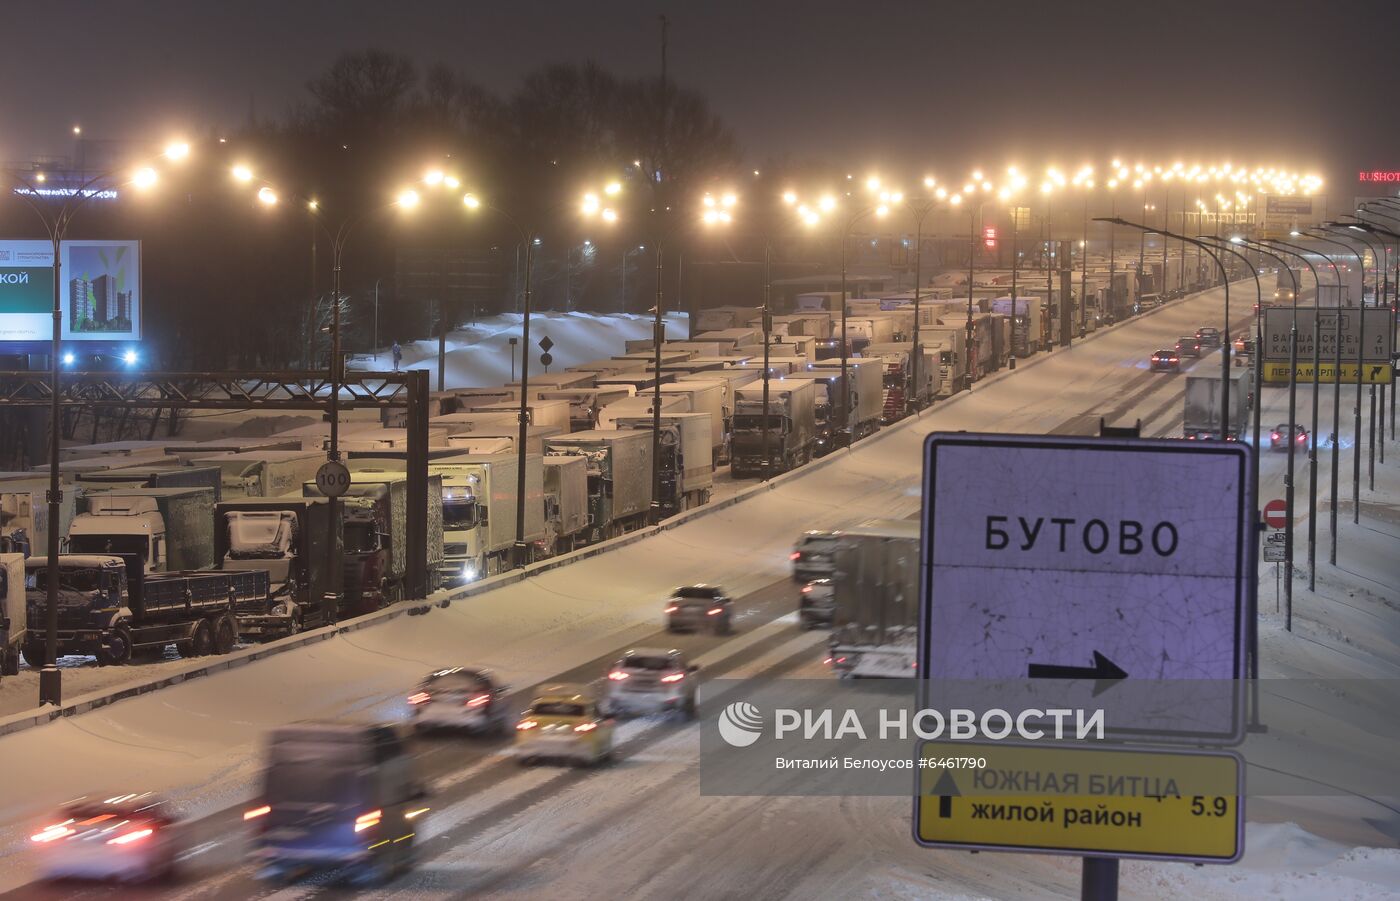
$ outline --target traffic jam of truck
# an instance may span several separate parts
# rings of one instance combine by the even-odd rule
[[[686,339],[666,341],[659,353],[650,340],[628,341],[617,355],[530,377],[524,457],[518,452],[521,384],[448,389],[430,396],[427,552],[432,588],[464,586],[511,569],[521,539],[529,563],[615,538],[708,503],[724,481],[778,477],[868,436],[1057,341],[1043,298],[1006,298],[994,273],[975,286],[971,320],[962,294],[932,286],[917,309],[909,292],[847,300],[844,368],[839,294],[797,294],[790,314],[772,317],[765,378],[761,307],[723,306],[701,310]],[[337,440],[351,480],[335,514],[314,480],[329,445],[329,422],[293,427],[259,439],[131,441],[63,448],[66,490],[60,518],[59,652],[111,664],[157,657],[220,654],[249,641],[273,640],[373,612],[407,597],[407,433],[403,410],[344,415]],[[3,550],[20,562],[6,567],[3,673],[43,663],[48,574],[39,557],[49,533],[42,475],[0,482]],[[852,636],[837,669],[877,655],[862,652],[861,611],[842,612],[842,569],[828,562],[804,591],[804,621]],[[1204,437],[1219,418],[1218,378],[1192,374],[1187,385],[1187,437]],[[1236,371],[1232,423],[1248,399],[1246,370]],[[15,603],[22,582],[27,605]]]

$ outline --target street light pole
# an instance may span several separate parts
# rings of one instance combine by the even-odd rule
[[[1396,324],[1392,326],[1392,349],[1400,345],[1400,235],[1392,230],[1384,233],[1397,243],[1394,286],[1390,301],[1391,322]],[[1400,210],[1400,204],[1388,198],[1384,198],[1373,202],[1363,203],[1359,211],[1361,214],[1383,219],[1400,227],[1400,216],[1393,215]],[[1396,438],[1397,400],[1400,390],[1391,390],[1390,407],[1391,439]],[[1371,206],[1379,206],[1389,211],[1389,214],[1375,211]],[[1372,223],[1370,227],[1374,229],[1379,228]]]
[[[1397,304],[1397,295],[1400,295],[1400,233],[1367,222],[1355,216],[1344,217],[1355,220],[1351,226],[1380,236],[1384,242],[1396,243],[1395,266],[1395,281],[1390,280],[1390,264],[1387,258],[1385,270],[1385,285],[1381,302],[1382,308],[1389,307],[1392,322],[1396,320]],[[1384,464],[1384,445],[1386,393],[1387,387],[1384,381],[1381,386],[1381,409],[1382,419],[1380,431],[1382,435],[1380,461]],[[1395,410],[1396,392],[1393,387],[1390,393],[1390,413],[1391,439],[1395,439]],[[1400,225],[1400,219],[1386,216],[1370,211],[1367,204],[1362,204],[1358,211],[1360,215],[1372,215],[1393,221]],[[1396,336],[1396,329],[1392,328],[1392,349]],[[1383,242],[1383,248],[1388,255],[1389,247]]]
[[[1382,256],[1375,245],[1365,238],[1349,232],[1364,231],[1345,224],[1327,223],[1322,230],[1339,234],[1362,243],[1371,251],[1376,267],[1374,296],[1378,305],[1382,302]],[[1368,490],[1374,491],[1374,473],[1376,444],[1375,401],[1375,386],[1371,385],[1369,390],[1371,405],[1371,420],[1369,434]],[[1359,430],[1361,386],[1363,381],[1364,346],[1358,346],[1357,396],[1356,415]],[[1361,301],[1362,333],[1364,337],[1365,299],[1365,268],[1363,259],[1361,267],[1362,294]],[[1359,486],[1360,440],[1355,446],[1354,477]]]
[[[1359,524],[1360,459],[1363,440],[1361,430],[1361,402],[1363,378],[1365,335],[1365,268],[1363,255],[1351,246],[1337,240],[1308,231],[1303,236],[1339,247],[1356,257],[1360,271],[1360,297],[1357,307],[1360,320],[1356,361],[1357,370],[1356,385],[1353,460],[1353,522]],[[1341,376],[1339,361],[1334,381],[1334,415],[1339,404]],[[1318,252],[1314,251],[1334,266],[1340,287],[1341,282],[1340,273],[1330,259]],[[1339,287],[1337,304],[1340,330],[1341,302],[1341,288]],[[1318,401],[1314,400],[1315,409]]]
[[[49,487],[47,492],[48,522],[45,581],[46,596],[44,660],[40,673],[39,704],[58,706],[62,704],[62,675],[56,664],[57,654],[60,536],[62,489],[60,476],[61,412],[61,345],[62,335],[61,262],[62,244],[73,219],[91,199],[102,192],[100,185],[112,178],[120,170],[112,169],[92,176],[68,194],[57,211],[48,214],[36,199],[42,195],[23,178],[6,173],[15,185],[15,192],[39,218],[50,239],[52,292],[49,374],[51,386],[50,405]],[[148,166],[139,169],[128,183],[145,190],[159,178],[154,169]],[[189,144],[178,143],[167,146],[162,156],[168,160],[180,161],[189,155]]]
[[[1312,337],[1313,357],[1311,439],[1309,443],[1309,590],[1315,590],[1315,547],[1317,504],[1317,433],[1319,422],[1320,368],[1320,345],[1321,339],[1320,306],[1315,306],[1314,324]],[[1314,278],[1317,302],[1321,300],[1320,278],[1316,269],[1306,255],[1310,251],[1302,247],[1275,240],[1254,242],[1253,244],[1281,248],[1302,261]],[[1337,485],[1336,409],[1334,404],[1333,472],[1331,510],[1332,544],[1331,562],[1335,565]],[[1318,253],[1332,268],[1338,282],[1338,292],[1340,298],[1341,285],[1340,272],[1331,259]],[[1336,321],[1336,342],[1339,367],[1340,363],[1340,309]],[[1293,283],[1295,312],[1300,289],[1290,267],[1290,277]],[[1296,443],[1294,436],[1289,434],[1290,450]],[[1289,428],[1296,428],[1291,409]],[[1290,384],[1296,380],[1296,372],[1290,376]]]
[[[1177,238],[1193,244],[1213,259],[1222,277],[1224,289],[1224,326],[1222,330],[1222,379],[1221,394],[1222,418],[1219,439],[1223,441],[1228,440],[1230,418],[1229,413],[1229,397],[1230,393],[1229,376],[1230,367],[1229,312],[1229,284],[1223,261],[1202,241],[1146,225],[1115,218],[1101,218],[1094,221],[1103,221],[1138,229],[1145,235],[1149,231],[1161,235],[1164,241],[1170,238]]]

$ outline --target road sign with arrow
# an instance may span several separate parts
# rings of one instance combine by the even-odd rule
[[[916,840],[922,845],[945,848],[1085,854],[1092,856],[1223,863],[1236,861],[1243,853],[1243,759],[1231,752],[1112,750],[942,741],[923,744],[920,783],[913,819]],[[986,766],[966,767],[967,759],[982,762]]]
[[[1240,741],[1246,633],[1245,616],[1257,550],[1247,444],[1163,440],[934,433],[926,442],[919,673],[924,679],[1021,683],[1028,694],[1061,692],[1057,699],[1105,709],[1107,732],[1119,738],[1152,736],[1184,741]],[[1200,704],[1182,693],[1196,688],[1212,697]]]

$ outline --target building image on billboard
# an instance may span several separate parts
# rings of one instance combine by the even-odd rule
[[[140,274],[139,243],[130,241],[73,241],[64,243],[62,267],[66,292],[66,307],[63,324],[65,338],[77,340],[127,340],[140,338]]]

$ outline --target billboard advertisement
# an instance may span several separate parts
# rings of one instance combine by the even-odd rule
[[[60,302],[63,341],[132,341],[141,338],[141,292],[140,243],[136,241],[76,240],[63,242],[61,247]],[[52,338],[51,314],[53,293],[52,244],[46,241],[0,241],[0,342],[45,342]]]

